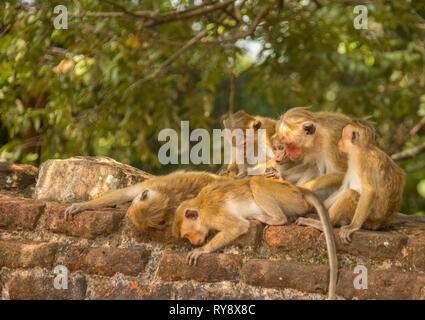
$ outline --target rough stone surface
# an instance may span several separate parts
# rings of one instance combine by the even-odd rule
[[[24,164],[13,164],[6,162],[0,162],[0,190],[6,190],[19,191],[23,190],[32,185],[35,185],[38,171],[36,167],[30,165]]]
[[[0,241],[0,267],[17,268],[29,268],[37,266],[47,268],[53,267],[52,266],[55,256],[57,245],[56,243],[33,243],[17,241]]]
[[[85,298],[86,288],[87,285],[84,277],[79,275],[68,278],[68,289],[55,289],[54,282],[55,275],[41,275],[25,273],[14,275],[7,285],[10,300],[17,300],[81,300]]]
[[[33,230],[35,227],[45,207],[45,203],[41,201],[32,200],[26,199],[20,199],[9,197],[2,197],[0,200],[0,228],[10,229],[25,230]]]
[[[47,211],[46,225],[46,229],[55,233],[90,239],[111,234],[118,229],[121,221],[125,215],[125,211],[121,210],[106,209],[96,210],[97,211],[88,210],[75,215],[71,220],[67,221],[64,218],[64,212],[68,205],[52,203],[48,203],[46,211]]]
[[[266,227],[257,221],[250,221],[251,226],[247,234],[214,253],[202,255],[197,266],[186,265],[186,254],[195,247],[186,240],[172,238],[169,228],[139,232],[125,216],[126,208],[108,208],[81,212],[68,221],[64,220],[64,211],[68,204],[19,198],[9,192],[0,193],[0,299],[240,299],[326,299],[328,288],[328,262],[326,248],[323,234],[313,228],[294,225]],[[335,228],[339,266],[337,293],[339,299],[425,299],[425,218],[416,217],[400,217],[387,231],[360,231],[354,234],[351,245],[341,244]],[[69,290],[54,289],[53,282],[56,276],[53,269],[60,264],[69,269]],[[354,273],[354,266],[365,265],[368,273],[368,290],[355,289],[354,282],[359,274]]]
[[[239,276],[239,272],[241,260],[238,256],[233,255],[210,253],[212,254],[205,254],[200,257],[196,266],[189,266],[186,262],[187,252],[181,253],[168,252],[163,255],[159,266],[157,275],[162,279],[166,281],[193,280],[207,282],[213,282],[229,280],[236,280]]]
[[[382,271],[369,271],[367,274],[367,289],[355,288],[355,278],[359,276],[363,272],[354,273],[354,270],[343,270],[340,274],[339,280],[337,286],[337,294],[341,295],[349,299],[355,298],[358,299],[402,300],[407,299],[424,299],[425,280],[425,276],[410,272]],[[362,283],[359,279],[358,282]]]
[[[306,265],[301,263],[291,262],[280,260],[275,261],[271,260],[253,259],[245,263],[242,270],[242,275],[243,281],[250,285],[277,288],[294,288],[302,291],[326,293],[329,280],[329,267],[322,265]]]
[[[55,201],[84,201],[99,197],[112,190],[123,188],[148,179],[151,175],[131,166],[120,163],[110,158],[104,157],[74,157],[64,160],[56,159],[48,160],[41,165],[35,191],[35,195],[36,199],[50,200]]]
[[[149,259],[150,251],[138,248],[131,249],[129,248],[93,248],[78,247],[70,249],[67,253],[63,264],[70,270],[73,271],[82,270],[88,273],[93,274],[112,276],[116,273],[122,273],[128,275],[136,276],[140,273],[144,271],[145,266]]]

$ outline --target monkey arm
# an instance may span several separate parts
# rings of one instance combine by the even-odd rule
[[[320,174],[319,171],[316,165],[312,165],[306,169],[303,173],[299,180],[296,183],[297,186],[302,186],[306,183],[316,178],[321,175]]]
[[[237,222],[234,221],[230,222],[231,219],[225,219],[228,221],[223,221],[223,226],[228,225],[224,228],[214,236],[208,243],[203,246],[199,248],[195,249],[188,253],[187,257],[187,261],[189,265],[196,265],[199,258],[202,254],[212,252],[222,247],[236,239],[240,236],[248,232],[249,226],[249,222],[244,219],[237,219]],[[232,223],[229,227],[228,222]]]
[[[300,179],[303,175],[305,171],[311,165],[307,164],[300,164],[293,167],[282,172],[281,173],[282,177],[286,180],[290,181],[290,182],[294,183]]]
[[[348,243],[351,241],[350,237],[352,233],[360,229],[366,220],[370,212],[373,203],[376,197],[376,190],[371,186],[364,186],[358,202],[353,218],[350,224],[341,228],[339,233],[341,238],[343,242]]]
[[[118,204],[130,201],[143,191],[143,183],[138,183],[138,184],[125,188],[113,191],[105,195],[87,202],[75,203],[68,207],[65,212],[65,219],[68,219],[72,217],[72,215],[87,209],[91,209],[99,207]]]
[[[302,185],[303,188],[309,189],[315,192],[316,192],[327,189],[334,188],[338,188],[341,184],[344,178],[344,174],[342,173],[329,173],[331,174],[326,174],[319,177]]]

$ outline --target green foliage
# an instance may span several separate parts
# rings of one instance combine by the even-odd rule
[[[229,111],[229,85],[231,71],[236,74],[235,91],[235,106],[250,113],[276,117],[290,107],[311,105],[313,110],[338,110],[355,117],[371,115],[378,132],[378,145],[390,155],[425,142],[424,129],[408,137],[409,131],[425,114],[425,4],[421,0],[397,1],[381,1],[383,5],[368,5],[368,30],[358,30],[353,27],[354,5],[340,4],[336,1],[306,1],[287,0],[281,8],[279,2],[252,0],[241,6],[242,21],[218,10],[187,19],[179,19],[147,27],[150,20],[128,14],[118,17],[80,16],[73,0],[40,1],[33,10],[21,5],[19,0],[0,4],[0,121],[7,130],[1,130],[0,160],[38,164],[48,158],[64,158],[76,155],[105,155],[155,173],[161,173],[177,169],[173,166],[162,168],[157,159],[159,131],[164,128],[180,129],[180,120],[189,120],[192,128],[221,128],[221,118]],[[176,10],[175,4],[179,2],[184,9],[194,5],[193,1],[79,1],[87,12],[122,12],[151,11],[168,14]],[[399,163],[408,173],[402,210],[407,213],[425,212],[424,177],[424,155]],[[245,38],[248,42],[219,40],[248,31],[262,6],[271,3],[271,8],[251,35]],[[56,30],[53,25],[55,5],[66,5],[70,14],[68,30]],[[205,29],[209,32],[202,40],[186,50],[161,72],[164,63],[187,42]],[[254,44],[260,48],[260,54],[255,59],[249,51]],[[127,89],[139,79],[146,79],[132,90]]]

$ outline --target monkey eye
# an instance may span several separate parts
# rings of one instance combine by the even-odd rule
[[[310,135],[314,134],[316,129],[313,123],[307,123],[303,124],[303,129],[306,135]]]
[[[283,150],[283,146],[281,144],[279,147],[279,150]]]
[[[273,151],[276,151],[276,147],[273,147]]]

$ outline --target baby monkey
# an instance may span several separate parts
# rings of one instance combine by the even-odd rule
[[[297,165],[298,163],[291,160],[286,150],[285,144],[282,141],[276,134],[272,138],[272,147],[274,158],[267,162],[267,168],[264,175],[266,177],[275,179],[280,180],[287,180],[293,182],[297,179],[291,179],[290,173],[287,177],[284,173],[289,171],[285,171]]]
[[[332,225],[342,225],[339,234],[344,243],[350,243],[352,233],[362,228],[375,230],[386,226],[391,219],[397,214],[402,197],[405,175],[404,171],[386,154],[375,145],[375,128],[365,120],[354,120],[344,127],[338,145],[340,151],[348,155],[348,168],[341,187],[325,201],[325,206],[329,208],[330,221]],[[299,224],[321,227],[317,220],[303,218],[298,220]]]
[[[202,254],[212,252],[222,247],[248,232],[249,224],[248,219],[256,219],[268,225],[282,225],[300,216],[307,214],[314,207],[319,215],[323,226],[329,258],[330,272],[329,299],[334,299],[337,274],[337,260],[334,239],[327,211],[320,199],[312,191],[295,186],[286,181],[279,181],[261,176],[254,176],[241,179],[221,181],[209,185],[203,188],[196,198],[182,202],[176,211],[172,230],[175,236],[188,239],[193,245],[200,245],[204,243],[210,229],[219,231],[208,243],[188,253],[187,259],[189,264],[194,265]]]

